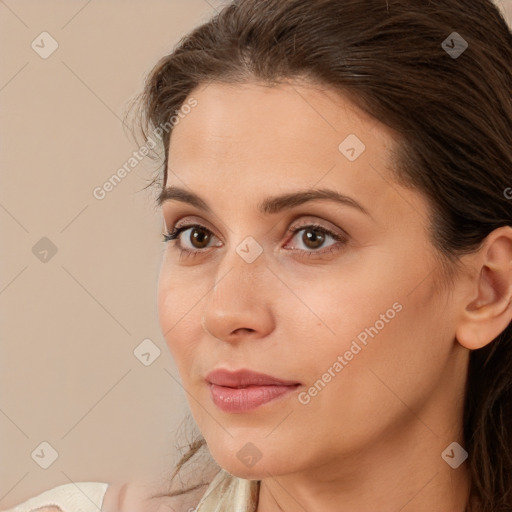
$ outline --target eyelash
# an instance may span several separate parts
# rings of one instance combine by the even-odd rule
[[[293,251],[298,252],[307,257],[323,255],[341,250],[342,246],[348,241],[347,237],[340,235],[329,230],[322,226],[313,223],[309,223],[299,227],[290,228],[286,233],[295,235],[295,234],[308,228],[329,236],[341,243],[341,247],[337,244],[333,244],[322,250],[314,250],[308,251],[300,249],[296,249]],[[205,253],[208,249],[194,250],[182,247],[179,241],[179,237],[182,232],[192,228],[197,228],[206,230],[208,233],[213,234],[209,229],[199,224],[189,224],[174,228],[170,234],[163,233],[163,242],[166,243],[173,240],[177,240],[176,247],[180,249],[180,257],[195,257],[201,253]]]

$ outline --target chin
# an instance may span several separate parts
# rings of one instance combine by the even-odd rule
[[[264,449],[258,450],[252,443],[248,442],[243,444],[241,449],[233,450],[226,447],[220,448],[219,453],[210,451],[211,455],[219,466],[230,474],[239,478],[250,480],[261,480],[271,475],[277,476],[282,473],[283,463],[277,459],[276,455],[269,450],[266,458]],[[291,469],[288,467],[287,472]]]
[[[256,464],[253,468],[249,468],[244,465],[239,463],[239,461],[232,461],[232,463],[223,464],[219,464],[223,469],[232,475],[239,478],[249,480],[261,480],[264,478],[268,477],[268,474],[274,474],[264,466],[260,466],[260,464]]]

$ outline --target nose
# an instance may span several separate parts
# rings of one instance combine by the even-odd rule
[[[272,312],[272,282],[275,278],[265,265],[263,254],[250,264],[245,261],[234,251],[232,255],[224,260],[222,273],[218,271],[216,284],[208,295],[204,307],[202,321],[203,327],[208,334],[220,340],[233,343],[245,338],[258,339],[267,336],[274,328],[274,318]]]

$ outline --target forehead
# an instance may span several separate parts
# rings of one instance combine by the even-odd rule
[[[236,84],[214,83],[197,88],[190,96],[196,99],[197,105],[174,129],[170,143],[170,156],[175,163],[183,157],[212,158],[219,155],[252,161],[258,161],[267,158],[290,161],[306,159],[307,164],[321,162],[323,157],[339,158],[340,154],[338,146],[348,135],[356,135],[364,144],[366,153],[382,152],[393,140],[391,130],[360,110],[345,97],[334,91],[315,85],[300,83],[287,83],[271,86],[258,83]]]
[[[389,128],[359,109],[347,98],[332,90],[302,83],[288,83],[271,86],[257,83],[239,84],[212,83],[198,88],[190,94],[198,103],[174,128],[169,147],[169,164],[167,185],[185,185],[195,191],[204,190],[214,192],[220,202],[234,197],[259,199],[277,193],[299,188],[330,187],[341,193],[353,196],[374,209],[390,209],[404,191],[397,195],[398,185],[394,183],[388,168],[391,164],[391,154],[396,134]],[[410,208],[405,202],[398,210]],[[395,215],[402,215],[404,211],[396,211]],[[352,146],[356,152],[347,152]]]

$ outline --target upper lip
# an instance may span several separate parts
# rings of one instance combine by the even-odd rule
[[[206,375],[205,379],[209,382],[216,385],[235,388],[253,385],[283,385],[290,386],[300,384],[299,382],[282,380],[268,375],[252,371],[247,369],[243,369],[232,372],[225,369],[216,369]]]

